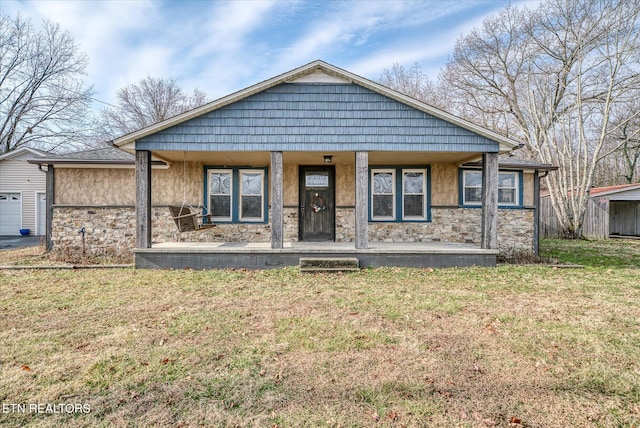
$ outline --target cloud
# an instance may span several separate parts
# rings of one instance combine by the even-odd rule
[[[1,0],[3,4],[3,11],[15,15],[18,11],[33,18],[35,25],[44,17],[59,22],[91,57],[86,82],[94,84],[100,99],[113,103],[117,89],[148,76],[176,78],[185,91],[198,87],[212,98],[223,96],[316,59],[322,59],[369,78],[377,78],[383,70],[396,62],[406,65],[421,63],[425,70],[436,70],[452,50],[456,39],[472,25],[478,25],[487,13],[506,6],[508,0],[492,1],[342,1],[318,2],[309,0],[289,1],[161,1],[147,0],[125,1],[77,1],[73,0],[27,1]]]

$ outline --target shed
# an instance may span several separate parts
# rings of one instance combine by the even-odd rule
[[[605,210],[606,214],[604,218],[608,225],[604,225],[605,233],[610,237],[640,237],[640,183],[606,187],[592,188],[590,192],[590,198],[600,209]],[[587,224],[587,218],[584,223]]]
[[[590,239],[599,239],[629,237],[634,238],[640,238],[640,183],[592,188],[590,192],[583,224],[583,237]],[[552,207],[550,198],[546,195],[541,198],[540,211],[540,237],[545,238],[562,238],[562,232]]]

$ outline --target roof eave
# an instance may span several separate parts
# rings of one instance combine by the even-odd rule
[[[617,189],[604,192],[598,192],[594,194],[590,193],[589,197],[597,197],[604,196],[631,191],[640,189],[640,184],[638,184],[638,185],[625,187],[621,189]]]

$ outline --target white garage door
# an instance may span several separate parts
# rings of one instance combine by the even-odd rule
[[[19,231],[21,227],[21,197],[20,193],[0,193],[0,235],[20,235]]]

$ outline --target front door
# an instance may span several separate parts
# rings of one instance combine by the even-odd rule
[[[299,241],[335,241],[335,170],[333,166],[301,166],[299,173]]]

